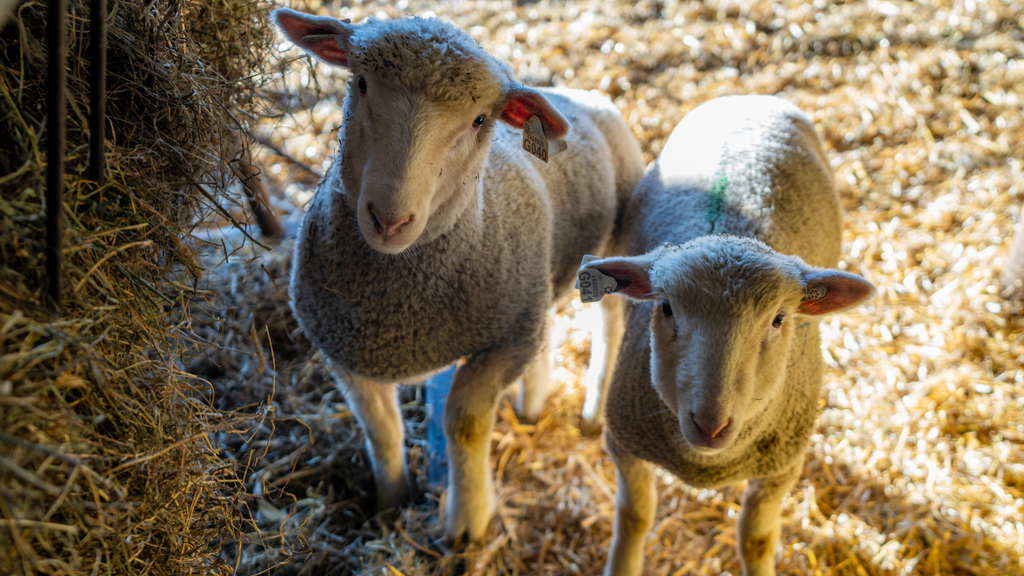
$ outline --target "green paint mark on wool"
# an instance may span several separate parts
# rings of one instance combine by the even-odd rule
[[[713,233],[717,221],[721,219],[724,209],[724,198],[729,185],[728,180],[725,176],[720,176],[713,181],[712,188],[708,202],[705,217],[710,226],[709,233]]]

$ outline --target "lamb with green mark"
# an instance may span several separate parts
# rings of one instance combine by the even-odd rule
[[[823,377],[818,319],[860,304],[875,294],[874,286],[863,278],[837,269],[841,243],[841,216],[830,168],[811,123],[799,109],[777,97],[736,96],[717,99],[696,108],[679,124],[631,198],[625,221],[629,256],[584,261],[579,273],[629,298],[625,335],[608,397],[606,442],[617,469],[618,490],[612,545],[605,570],[606,576],[629,576],[641,573],[647,533],[653,525],[657,499],[652,463],[662,467],[694,487],[714,488],[747,479],[739,520],[737,546],[745,575],[774,575],[781,501],[801,475],[806,445],[816,421]]]

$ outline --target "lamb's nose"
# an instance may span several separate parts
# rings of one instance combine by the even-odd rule
[[[380,233],[384,240],[387,240],[398,232],[399,229],[411,221],[413,217],[411,214],[406,216],[389,219],[382,216],[374,207],[370,206],[369,210],[374,220],[375,229]]]
[[[698,418],[696,414],[691,413],[691,417],[698,430],[708,439],[717,439],[722,435],[731,423],[731,417],[724,420],[718,420],[714,418],[703,417]]]

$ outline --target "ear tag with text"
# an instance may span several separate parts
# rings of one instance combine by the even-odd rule
[[[595,269],[586,268],[587,264],[592,261],[601,259],[600,257],[589,255],[585,255],[582,260],[580,268],[577,273],[577,279],[576,288],[580,290],[581,302],[586,303],[599,302],[604,295],[614,293],[618,286],[618,282],[615,278],[606,275]]]
[[[549,157],[553,156],[567,149],[568,145],[564,140],[556,140],[550,141],[546,138],[541,120],[536,116],[532,116],[524,125],[523,130],[523,149],[547,163]]]

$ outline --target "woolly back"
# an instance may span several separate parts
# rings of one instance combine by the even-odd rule
[[[782,254],[797,254],[807,263],[818,266],[833,266],[838,259],[841,241],[841,216],[831,170],[811,122],[797,107],[775,96],[750,95],[716,98],[692,110],[674,129],[655,165],[641,184],[630,209],[635,214],[637,231],[631,249],[645,251],[663,242],[683,243],[700,234],[726,234],[757,237]]]

